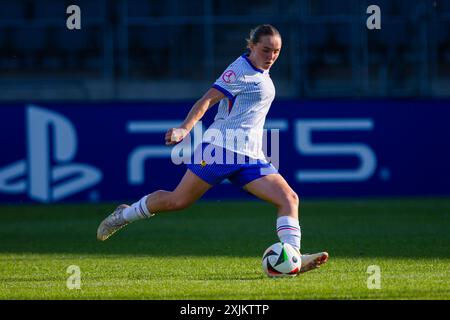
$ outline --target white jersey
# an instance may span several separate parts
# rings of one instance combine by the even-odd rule
[[[263,133],[265,119],[275,95],[275,88],[269,74],[268,70],[262,70],[254,67],[246,55],[243,55],[234,61],[216,81],[212,87],[222,92],[226,97],[220,101],[217,114],[212,125],[208,129],[205,133],[204,138],[204,142],[209,142],[215,145],[219,145],[234,152],[248,156],[255,159],[266,159],[262,149]],[[212,139],[207,136],[216,136],[216,133],[207,134],[212,131],[219,132],[223,137],[222,141],[216,138]]]

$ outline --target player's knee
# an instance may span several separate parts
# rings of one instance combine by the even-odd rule
[[[191,202],[184,199],[178,199],[180,200],[176,201],[175,205],[176,209],[174,210],[182,210],[188,208],[191,204]]]
[[[160,207],[159,211],[165,212],[166,211],[175,211],[180,209],[183,205],[184,204],[179,201],[179,199],[175,193],[170,191],[162,190],[158,190],[153,193],[153,195],[158,199],[158,203]],[[150,201],[150,208],[152,208],[152,204]]]
[[[292,209],[298,209],[300,201],[298,195],[293,191],[289,191],[285,193],[284,193],[280,203],[281,206],[284,207]]]
[[[298,208],[300,203],[300,200],[297,194],[297,193],[293,192],[290,192],[288,196],[289,198],[289,202],[292,207]]]
[[[297,208],[298,207],[300,206],[300,202],[301,202],[300,198],[297,193],[294,192],[295,200]]]
[[[173,194],[173,195],[169,201],[169,204],[170,210],[174,210],[174,211],[178,210],[182,210],[190,206],[192,203],[189,198],[185,197],[181,197],[176,195],[177,194]]]

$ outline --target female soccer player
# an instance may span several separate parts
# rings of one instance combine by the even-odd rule
[[[281,242],[289,243],[300,252],[301,231],[298,218],[299,198],[273,165],[267,161],[262,150],[262,135],[266,115],[275,96],[275,89],[269,74],[270,69],[279,56],[282,44],[281,36],[277,29],[270,25],[260,25],[251,31],[247,43],[248,53],[237,58],[216,81],[212,87],[196,102],[179,128],[170,128],[165,135],[166,145],[173,145],[188,135],[194,126],[203,116],[208,109],[220,101],[217,114],[212,125],[206,130],[221,133],[223,140],[204,141],[196,152],[205,152],[213,148],[216,153],[224,151],[228,158],[226,163],[209,161],[204,156],[200,163],[190,163],[184,176],[174,191],[159,190],[145,196],[130,206],[122,204],[99,225],[97,232],[97,239],[104,241],[115,232],[131,222],[141,219],[149,218],[156,214],[184,209],[197,201],[208,190],[225,179],[229,180],[259,198],[273,204],[277,209],[277,233]],[[328,260],[328,254],[324,252],[308,255],[302,255],[302,266],[299,273],[317,268]],[[245,159],[239,163],[231,163],[227,162],[240,156]],[[235,140],[236,135],[229,135],[238,132],[245,138]]]

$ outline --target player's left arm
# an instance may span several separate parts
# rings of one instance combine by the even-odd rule
[[[168,130],[165,136],[166,145],[172,145],[178,142],[184,138],[192,129],[199,120],[203,117],[207,110],[225,97],[223,93],[218,90],[214,88],[210,88],[193,106],[185,119],[179,128],[172,128]]]

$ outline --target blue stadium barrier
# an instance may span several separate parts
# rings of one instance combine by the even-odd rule
[[[185,165],[175,165],[171,160],[171,148],[164,145],[164,134],[167,128],[180,124],[193,102],[153,103],[39,103],[7,104],[0,105],[0,149],[0,203],[44,202],[85,202],[134,200],[157,189],[173,189],[186,170]],[[279,158],[275,157],[274,149],[269,148],[268,154],[295,191],[302,197],[433,196],[437,195],[450,196],[450,100],[316,100],[312,101],[276,101],[268,114],[267,126],[279,134]],[[206,199],[252,199],[250,195],[230,184],[223,183],[205,194]],[[215,113],[213,108],[202,121],[205,128],[210,124]]]

